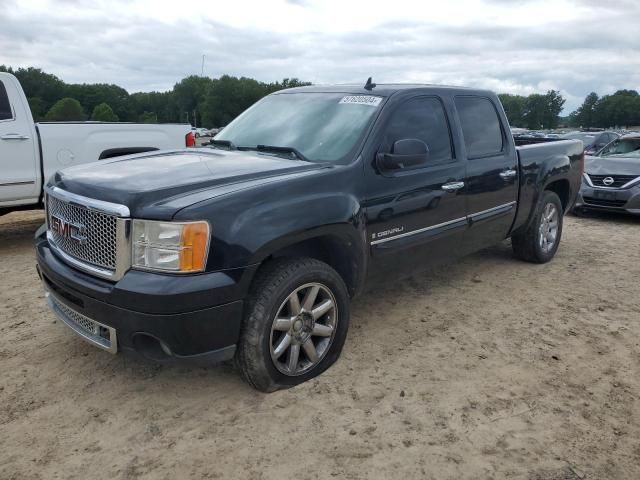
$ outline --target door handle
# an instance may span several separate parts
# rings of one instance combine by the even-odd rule
[[[2,140],[28,140],[30,137],[16,133],[11,133],[0,136],[1,141]]]
[[[445,184],[440,187],[447,192],[451,192],[456,191],[464,187],[464,182],[460,181],[458,182],[453,182]]]
[[[516,176],[517,175],[517,171],[513,169],[509,169],[499,173],[500,177],[504,179],[505,180],[507,180]]]

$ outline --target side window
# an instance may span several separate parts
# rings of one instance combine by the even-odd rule
[[[462,96],[455,98],[455,104],[460,119],[463,135],[468,157],[473,158],[482,157],[502,152],[504,144],[502,131],[499,118],[493,103],[486,97]]]
[[[419,139],[426,143],[429,149],[429,163],[439,163],[451,161],[453,157],[448,121],[442,103],[437,98],[429,97],[417,97],[409,100],[399,106],[393,113],[387,127],[384,144],[384,150],[390,151],[395,141],[406,139]]]
[[[3,82],[0,80],[0,120],[8,120],[13,118],[13,115],[7,92]]]

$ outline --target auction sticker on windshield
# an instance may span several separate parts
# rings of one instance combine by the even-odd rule
[[[339,103],[342,104],[352,104],[367,105],[371,106],[376,107],[381,103],[382,97],[373,96],[365,95],[354,95],[352,96],[346,96],[341,99]]]

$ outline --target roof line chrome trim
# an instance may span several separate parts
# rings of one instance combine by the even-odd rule
[[[414,235],[447,226],[460,222],[464,221],[466,224],[467,218],[465,217],[460,217],[460,218],[438,224],[404,233],[395,236],[372,241],[370,245],[375,245],[402,238]]]
[[[127,206],[110,202],[95,199],[83,196],[66,191],[58,187],[52,186],[46,188],[46,193],[76,206],[81,207],[108,214],[124,218],[130,217],[130,211]]]

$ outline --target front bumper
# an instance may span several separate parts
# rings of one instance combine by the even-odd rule
[[[111,352],[134,352],[151,359],[165,363],[184,361],[205,365],[229,359],[234,355],[240,331],[243,303],[256,267],[249,267],[227,271],[185,276],[167,275],[131,270],[115,283],[93,277],[66,264],[51,249],[42,228],[36,234],[37,269],[46,291],[48,302],[55,314],[76,333],[89,342]]]
[[[583,182],[575,204],[575,208],[580,209],[585,209],[628,213],[640,215],[640,183],[628,189],[599,188],[590,186]]]

